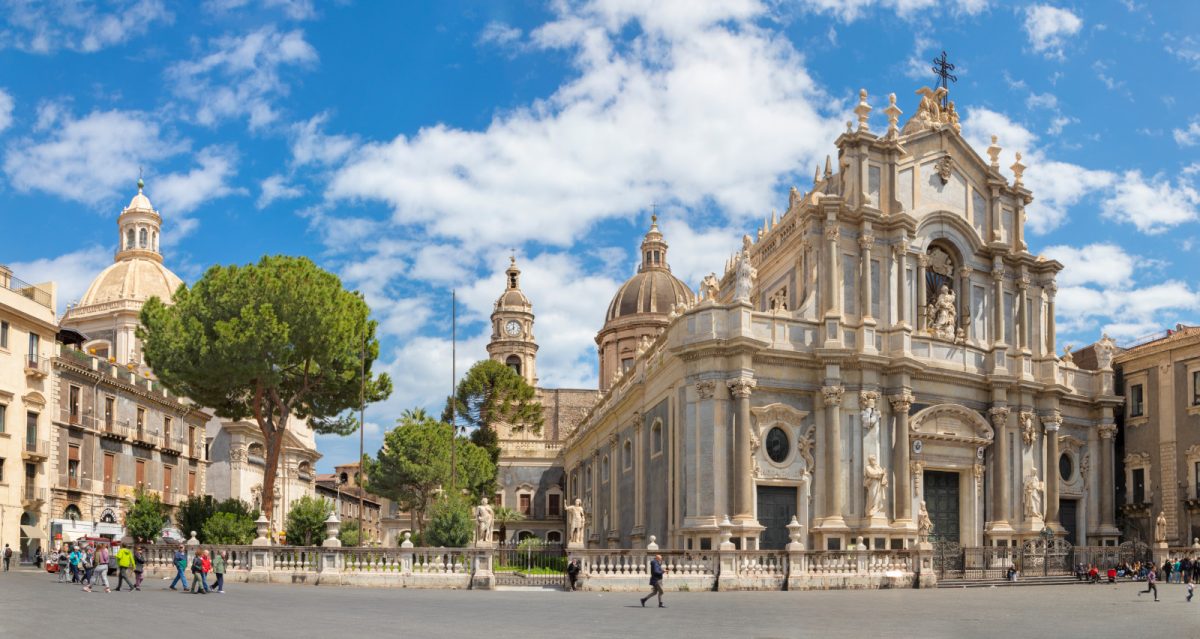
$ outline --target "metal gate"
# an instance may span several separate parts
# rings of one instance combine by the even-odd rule
[[[933,549],[934,570],[940,579],[959,579],[964,577],[964,550],[956,540],[936,540],[932,541]]]
[[[521,542],[501,544],[497,548],[493,562],[493,571],[497,586],[565,586],[567,559],[563,545],[539,543],[534,539]]]

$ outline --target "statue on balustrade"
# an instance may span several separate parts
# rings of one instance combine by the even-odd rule
[[[738,254],[735,273],[735,284],[734,303],[750,302],[754,282],[757,276],[757,271],[751,264],[750,250],[753,242],[748,234],[743,236],[743,250]]]
[[[864,482],[867,494],[865,512],[868,518],[885,510],[885,499],[884,490],[888,485],[888,480],[886,476],[886,471],[878,462],[877,455],[871,454],[868,458],[867,464],[864,470]]]
[[[475,508],[476,528],[476,545],[489,545],[492,540],[492,534],[494,519],[494,512],[492,508],[489,504],[487,498],[482,498],[481,503]]]
[[[929,514],[924,499],[919,504],[918,525],[918,537],[921,542],[927,542],[933,531],[934,526]]]
[[[938,338],[946,340],[954,340],[956,335],[956,328],[957,314],[955,293],[944,283],[939,288],[938,294],[934,302],[929,306],[930,329]]]
[[[584,544],[585,516],[581,500],[577,498],[573,505],[567,506],[565,510],[567,515],[568,539],[569,544]]]
[[[1167,521],[1164,512],[1160,511],[1155,523],[1154,534],[1154,539],[1155,543],[1167,543]]]

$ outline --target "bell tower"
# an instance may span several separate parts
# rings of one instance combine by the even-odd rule
[[[520,270],[516,265],[515,256],[510,259],[510,265],[506,272],[506,288],[496,302],[491,316],[492,334],[486,349],[490,358],[508,366],[523,377],[532,387],[537,385],[536,364],[536,354],[538,347],[533,332],[534,315],[531,303],[520,288]]]

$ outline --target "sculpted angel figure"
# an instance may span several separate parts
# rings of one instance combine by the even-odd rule
[[[870,430],[879,425],[881,417],[879,410],[875,407],[876,401],[874,395],[870,394],[864,393],[864,406],[861,417],[864,430]]]
[[[710,273],[703,278],[701,285],[701,301],[715,301],[719,291],[719,283],[714,273]]]
[[[735,275],[735,287],[734,302],[750,302],[753,284],[757,276],[757,271],[751,264],[750,252],[752,241],[749,235],[743,235],[743,250],[738,254]]]
[[[938,296],[930,308],[931,326],[932,330],[939,338],[953,340],[955,335],[955,325],[957,320],[956,297],[952,290],[944,284],[939,287]]]

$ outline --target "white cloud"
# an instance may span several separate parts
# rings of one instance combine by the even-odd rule
[[[482,132],[437,125],[387,142],[368,143],[356,149],[328,185],[329,200],[380,200],[392,206],[394,225],[415,225],[431,235],[458,239],[468,246],[517,243],[534,239],[554,245],[567,245],[600,220],[627,215],[654,200],[674,199],[686,208],[712,203],[736,217],[761,214],[775,204],[777,183],[796,167],[811,166],[828,152],[843,117],[820,112],[829,103],[802,66],[802,57],[786,39],[758,28],[753,22],[765,9],[752,1],[725,5],[671,2],[642,5],[596,3],[580,7],[556,4],[557,19],[531,33],[532,46],[570,50],[578,73],[545,100],[496,116]],[[623,41],[634,19],[641,28],[632,43]]]
[[[981,107],[967,109],[967,116],[963,123],[963,134],[982,157],[987,158],[985,149],[990,145],[990,136],[995,134],[1002,149],[1000,164],[1004,173],[1014,163],[1016,151],[1022,153],[1022,163],[1028,167],[1024,174],[1025,185],[1033,192],[1035,200],[1027,209],[1029,231],[1038,234],[1045,234],[1059,227],[1066,221],[1068,209],[1093,192],[1112,186],[1117,176],[1107,171],[1088,169],[1078,165],[1049,159],[1038,145],[1036,135],[1020,124],[1013,122],[1006,115]]]
[[[266,9],[279,9],[286,17],[296,20],[302,20],[314,17],[316,12],[312,0],[259,0],[255,3],[250,0],[206,0],[204,4],[205,8],[215,13],[226,13],[242,9],[252,5],[258,5]]]
[[[1062,58],[1064,47],[1068,38],[1077,34],[1083,25],[1083,21],[1071,11],[1047,5],[1034,5],[1027,8],[1024,27],[1034,52],[1043,54],[1048,58]]]
[[[852,22],[865,16],[871,9],[876,7],[893,11],[903,18],[913,18],[920,17],[920,12],[925,12],[936,8],[940,10],[949,9],[956,14],[978,15],[989,6],[988,0],[955,0],[951,2],[942,2],[938,0],[800,0],[799,5],[812,12],[829,14],[844,22]]]
[[[328,118],[328,113],[321,113],[305,121],[294,124],[291,128],[291,148],[294,165],[301,166],[312,164],[331,165],[343,160],[358,144],[358,140],[350,136],[324,134],[323,127]]]
[[[1178,40],[1170,36],[1166,37],[1166,50],[1191,65],[1195,69],[1200,70],[1200,40],[1189,34],[1182,39]]]
[[[57,312],[61,314],[65,311],[67,305],[78,302],[96,275],[113,262],[113,251],[109,248],[95,245],[50,258],[42,258],[26,262],[14,262],[9,265],[14,275],[30,283],[55,282],[57,287]],[[114,226],[114,240],[117,233]]]
[[[1054,94],[1048,93],[1039,94],[1031,92],[1026,100],[1026,106],[1030,109],[1048,109],[1054,111],[1058,111],[1058,102],[1057,98]]]
[[[279,116],[272,103],[277,98],[288,95],[290,88],[282,73],[289,67],[306,67],[315,64],[318,58],[316,51],[305,39],[302,31],[279,32],[274,26],[266,26],[242,36],[226,36],[214,39],[210,46],[211,52],[196,60],[176,63],[166,73],[172,81],[175,94],[195,104],[194,120],[205,125],[212,125],[229,118],[246,117],[252,130],[270,124]]]
[[[1200,192],[1185,182],[1179,180],[1174,186],[1163,176],[1157,175],[1147,180],[1138,170],[1126,171],[1115,184],[1115,194],[1104,202],[1102,215],[1107,218],[1122,222],[1134,224],[1139,231],[1149,234],[1158,234],[1181,224],[1197,220],[1200,216]]]
[[[173,139],[149,115],[134,111],[94,111],[78,120],[54,103],[48,103],[39,109],[37,130],[46,134],[43,139],[23,138],[9,145],[4,155],[3,167],[14,187],[20,191],[38,190],[87,204],[111,203],[118,194],[130,192],[141,165],[151,165],[187,149],[187,144]]]
[[[261,193],[256,202],[256,207],[261,210],[278,200],[292,199],[300,196],[304,192],[301,187],[289,184],[285,176],[277,174],[264,179],[260,184]]]
[[[197,167],[185,172],[172,173],[154,181],[152,188],[156,201],[156,205],[172,223],[164,228],[163,245],[170,246],[177,244],[180,239],[194,231],[200,222],[186,215],[205,202],[243,191],[230,186],[229,181],[236,173],[237,155],[232,149],[217,147],[206,147],[196,154]]]
[[[1098,243],[1080,247],[1057,245],[1047,247],[1041,252],[1045,257],[1059,261],[1064,265],[1064,269],[1057,278],[1057,284],[1067,287],[1094,284],[1107,287],[1129,286],[1134,273],[1135,258],[1127,253],[1119,246],[1109,243]]]
[[[6,130],[12,123],[13,118],[12,115],[14,108],[14,101],[11,95],[4,90],[0,90],[0,132]]]
[[[125,44],[146,33],[158,23],[168,24],[174,19],[161,0],[126,0],[109,3],[109,8],[99,8],[98,3],[87,0],[59,0],[31,2],[27,0],[3,0],[0,4],[0,48],[9,47],[36,54],[48,54],[60,49],[84,52],[95,52],[110,46]]]
[[[1191,120],[1186,128],[1179,128],[1173,129],[1173,135],[1175,142],[1181,146],[1193,146],[1200,143],[1200,117]]]
[[[501,46],[506,46],[519,41],[523,33],[520,29],[502,22],[493,21],[488,23],[482,31],[479,37],[479,43],[484,44],[493,44]]]

